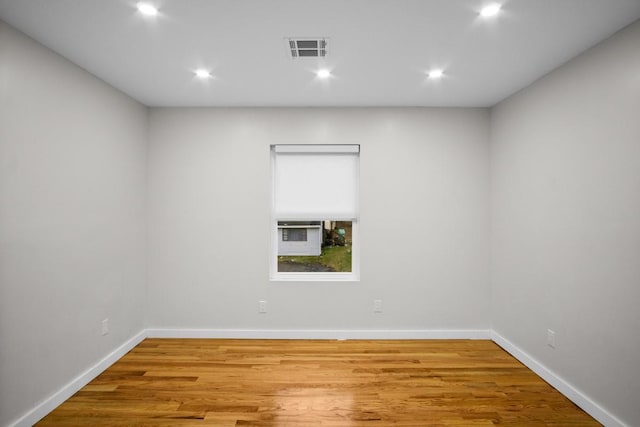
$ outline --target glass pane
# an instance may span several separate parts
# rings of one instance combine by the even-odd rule
[[[343,221],[324,220],[320,221],[278,221],[278,272],[352,272],[352,221]],[[299,237],[303,235],[307,238],[303,240],[294,240],[294,236]]]

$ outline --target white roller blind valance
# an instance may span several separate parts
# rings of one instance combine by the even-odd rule
[[[272,150],[274,173],[273,207],[276,219],[307,219],[312,220],[331,219],[352,220],[357,218],[358,202],[359,145],[274,145]]]

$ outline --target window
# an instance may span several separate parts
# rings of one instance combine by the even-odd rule
[[[273,145],[271,149],[273,179],[271,280],[358,280],[358,211],[359,145]]]
[[[303,242],[301,241],[307,242],[307,228],[283,228],[282,233],[282,241],[292,241]]]

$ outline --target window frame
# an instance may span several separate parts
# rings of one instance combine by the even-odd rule
[[[352,245],[351,272],[278,272],[278,248],[279,238],[278,231],[278,221],[309,221],[309,218],[284,218],[276,216],[275,207],[275,197],[276,147],[289,144],[274,144],[270,146],[271,168],[271,192],[270,223],[269,278],[270,282],[360,282],[360,240],[359,225],[360,215],[358,207],[355,218],[340,218],[334,217],[328,218],[322,217],[315,219],[319,221],[350,221],[352,225]],[[356,168],[356,198],[355,203],[359,208],[360,154],[360,149],[358,144]],[[305,145],[331,147],[339,148],[342,144],[290,144],[294,145]],[[347,146],[356,144],[343,144]]]

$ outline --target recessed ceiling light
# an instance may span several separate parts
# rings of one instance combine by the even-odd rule
[[[480,12],[481,16],[484,17],[491,17],[496,15],[501,9],[501,5],[496,3],[494,3],[484,7]]]
[[[317,73],[316,72],[318,78],[325,79],[329,78],[331,76],[331,72],[327,69],[320,69],[322,70],[318,70]]]
[[[197,77],[203,79],[207,79],[212,77],[211,72],[205,69],[198,69],[194,72]]]
[[[429,70],[428,77],[431,79],[438,79],[442,77],[443,75],[443,70],[439,69],[435,69],[430,71]]]
[[[156,16],[158,13],[158,9],[151,4],[150,3],[140,2],[141,3],[137,3],[137,9],[143,14],[147,16]]]

